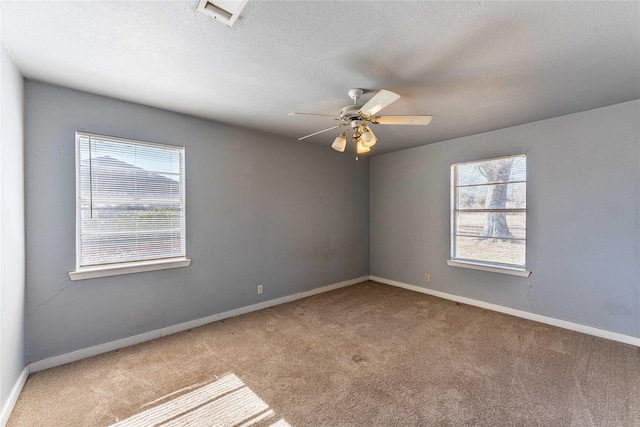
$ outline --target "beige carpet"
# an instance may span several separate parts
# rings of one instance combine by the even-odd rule
[[[197,426],[231,425],[236,426],[465,426],[640,426],[640,349],[373,282],[364,283],[227,320],[31,375],[7,425],[12,426],[148,426],[156,425]]]

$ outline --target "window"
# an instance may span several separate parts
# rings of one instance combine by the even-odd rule
[[[190,260],[185,259],[185,207],[184,148],[124,139],[81,132],[76,132],[76,157],[77,229],[76,233],[77,259],[76,271],[69,274],[72,280],[183,266],[189,265]]]
[[[529,272],[525,272],[526,246],[526,154],[462,163],[452,165],[452,200],[451,265],[467,267],[479,267],[490,270],[528,276]]]

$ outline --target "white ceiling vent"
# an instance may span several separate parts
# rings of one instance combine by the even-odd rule
[[[245,6],[248,0],[200,0],[196,10],[215,19],[229,26],[232,26]]]

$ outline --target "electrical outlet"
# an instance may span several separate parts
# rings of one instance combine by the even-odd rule
[[[429,282],[430,280],[430,276],[429,274],[425,274],[424,277],[425,282]]]
[[[257,292],[258,294],[262,294],[263,292],[263,285],[258,285],[257,288]]]

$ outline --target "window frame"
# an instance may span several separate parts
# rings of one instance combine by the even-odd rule
[[[75,194],[76,209],[75,222],[75,246],[76,252],[75,271],[69,272],[70,280],[78,280],[119,275],[189,266],[191,262],[186,256],[186,147],[167,144],[155,143],[127,138],[118,137],[82,131],[75,131],[75,179],[76,183]],[[81,180],[79,146],[81,138],[89,138],[102,139],[118,143],[166,149],[181,150],[182,166],[180,189],[182,200],[182,207],[184,214],[184,220],[182,224],[182,234],[184,241],[184,255],[178,257],[149,259],[140,261],[128,261],[98,264],[89,266],[81,266],[82,254],[82,247],[81,243],[82,235]]]
[[[528,206],[523,209],[516,209],[525,213],[525,262],[523,266],[489,261],[460,258],[456,258],[456,250],[457,206],[457,191],[458,187],[457,167],[462,165],[485,162],[510,158],[515,158],[524,157],[526,166],[527,158],[526,152],[517,154],[460,162],[451,164],[450,171],[450,257],[447,261],[448,266],[480,270],[513,275],[523,277],[527,277],[532,273],[527,270],[526,257],[527,240],[526,229]],[[528,168],[527,168],[524,182],[528,184]],[[514,209],[505,209],[505,211],[514,211]]]

